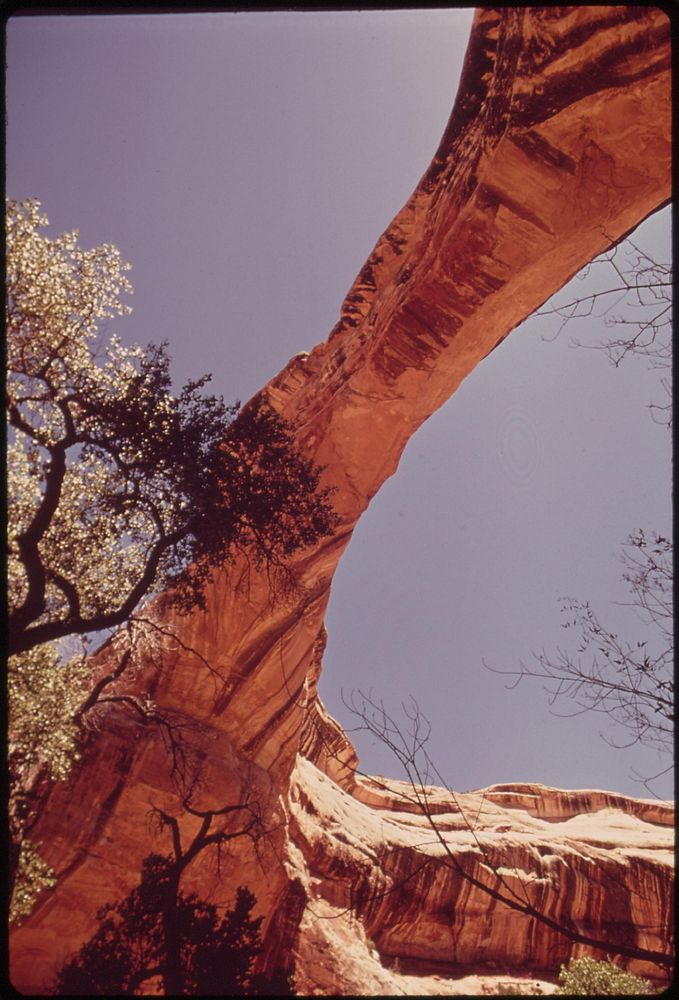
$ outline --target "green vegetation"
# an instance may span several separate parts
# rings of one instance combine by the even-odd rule
[[[608,961],[600,961],[587,957],[571,959],[568,966],[562,966],[559,976],[559,986],[555,993],[559,995],[612,996],[618,995],[629,996],[649,995],[653,992],[649,981],[629,973]]]
[[[14,889],[9,910],[9,922],[18,925],[24,918],[30,914],[40,893],[43,889],[52,888],[56,883],[54,871],[49,867],[39,853],[40,843],[33,844],[28,838],[24,838],[20,846]]]
[[[262,403],[237,412],[219,397],[202,395],[209,375],[188,383],[173,396],[166,345],[125,348],[115,336],[103,343],[98,323],[130,311],[120,296],[131,289],[118,249],[107,244],[88,251],[78,248],[76,231],[52,240],[37,232],[48,222],[37,201],[7,202],[7,406],[9,427],[9,534],[10,655],[22,654],[41,644],[121,626],[150,592],[172,588],[170,600],[183,610],[204,605],[204,589],[214,568],[231,558],[236,547],[252,547],[254,560],[275,562],[333,532],[336,522],[327,490],[319,487],[320,471],[296,451],[292,435],[278,416]]]
[[[116,336],[105,337],[99,326],[131,311],[121,298],[133,290],[126,275],[130,267],[111,244],[82,250],[76,230],[51,239],[39,231],[49,224],[37,200],[6,201],[6,324],[7,334],[9,679],[10,887],[19,876],[14,914],[23,916],[39,888],[50,884],[51,873],[29,842],[22,853],[50,781],[65,779],[78,755],[83,722],[91,724],[105,703],[115,702],[145,721],[160,721],[154,705],[125,696],[126,671],[134,669],[133,646],[143,661],[172,637],[149,611],[149,599],[162,593],[164,603],[183,613],[205,605],[205,590],[215,569],[243,551],[257,568],[265,567],[278,590],[297,585],[286,561],[291,554],[332,534],[337,524],[328,489],[320,485],[321,471],[298,452],[292,434],[280,417],[262,402],[239,409],[203,392],[210,375],[191,381],[174,395],[166,344],[125,348]],[[94,682],[89,665],[87,638],[108,633],[107,675]]]

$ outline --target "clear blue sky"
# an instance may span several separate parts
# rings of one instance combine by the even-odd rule
[[[295,354],[328,337],[342,299],[378,237],[409,196],[433,155],[451,109],[471,23],[472,10],[438,10],[15,18],[8,27],[7,185],[10,197],[41,199],[54,233],[78,227],[84,247],[112,241],[133,264],[134,314],[110,327],[127,343],[169,340],[177,382],[212,371],[214,388],[229,401],[247,399]],[[538,317],[512,333],[410,442],[397,473],[371,503],[337,572],[327,623],[330,635],[320,692],[332,714],[350,726],[340,692],[369,687],[393,709],[412,693],[433,725],[431,752],[448,783],[460,790],[506,781],[536,781],[563,787],[593,787],[647,795],[630,772],[658,770],[656,755],[610,749],[598,736],[607,724],[603,717],[554,718],[538,681],[510,692],[480,661],[506,668],[565,641],[557,599],[563,595],[589,599],[604,621],[626,629],[623,611],[610,603],[626,599],[615,552],[635,527],[671,532],[669,435],[651,422],[646,405],[658,395],[657,379],[634,360],[616,371],[601,354],[572,348],[567,330],[554,344],[541,341],[555,327]],[[669,261],[669,214],[651,218],[637,239]],[[361,764],[368,772],[397,773],[382,748],[359,738]],[[671,795],[669,779],[655,789]]]

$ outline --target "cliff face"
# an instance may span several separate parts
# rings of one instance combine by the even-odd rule
[[[671,923],[673,810],[667,806],[594,791],[569,793],[538,785],[502,785],[454,796],[436,788],[430,791],[430,807],[451,855],[436,842],[426,818],[412,810],[412,789],[405,783],[380,779],[378,787],[366,778],[353,795],[344,792],[308,760],[300,759],[294,773],[290,798],[290,836],[299,856],[295,871],[302,882],[306,901],[299,924],[297,988],[306,993],[407,994],[476,993],[509,978],[528,984],[537,980],[546,993],[552,990],[545,979],[572,955],[592,953],[496,902],[456,870],[456,864],[484,885],[526,898],[547,916],[599,937],[653,949],[664,948]],[[658,968],[635,962],[635,971],[657,976]]]
[[[177,637],[152,654],[140,647],[126,690],[151,695],[179,733],[199,809],[256,799],[267,834],[255,851],[247,838],[239,840],[219,882],[207,851],[186,874],[186,885],[216,900],[231,899],[234,884],[250,884],[267,916],[267,964],[296,964],[299,990],[327,992],[440,992],[444,981],[491,962],[505,971],[556,968],[570,951],[562,938],[497,903],[442,864],[435,846],[422,848],[422,818],[404,809],[397,784],[375,790],[354,777],[355,753],[339,726],[326,715],[315,694],[324,644],[323,621],[332,575],[357,520],[383,481],[395,471],[407,439],[509,332],[584,265],[667,201],[670,193],[670,22],[660,10],[641,6],[482,10],[477,14],[453,113],[434,159],[412,197],[383,234],[342,305],[339,321],[326,342],[292,360],[260,394],[290,422],[303,451],[324,467],[342,523],[335,537],[294,557],[295,587],[284,591],[242,558],[215,577],[205,612],[164,622]],[[13,982],[21,991],[41,990],[56,967],[92,933],[98,906],[125,894],[137,879],[141,858],[170,844],[146,823],[153,804],[179,816],[187,838],[199,822],[181,812],[163,732],[117,709],[87,739],[82,759],[69,782],[54,787],[33,836],[60,877],[57,890],[43,895],[33,915],[12,937]],[[510,881],[523,871],[541,905],[559,917],[566,913],[595,935],[657,949],[669,938],[670,832],[667,808],[597,792],[565,793],[538,787],[498,786],[485,792],[479,823],[489,850]],[[493,880],[464,824],[441,792],[445,833],[481,879]],[[399,889],[425,849],[434,859]],[[466,803],[476,816],[478,794]]]

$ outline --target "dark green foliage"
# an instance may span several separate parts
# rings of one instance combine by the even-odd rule
[[[11,368],[13,392],[9,413],[13,429],[39,457],[34,475],[43,497],[16,539],[22,582],[10,610],[11,654],[22,653],[41,643],[116,627],[127,620],[144,597],[171,587],[171,602],[184,612],[203,604],[203,591],[213,569],[231,558],[236,549],[247,547],[256,565],[280,565],[294,552],[332,533],[337,524],[328,489],[319,488],[320,470],[301,456],[285,422],[261,401],[239,412],[220,398],[202,393],[209,376],[187,383],[174,398],[166,344],[152,345],[126,359],[127,368],[113,384],[94,357],[80,366],[19,352]],[[114,599],[95,583],[84,589],[82,571],[64,564],[63,551],[76,545],[67,539],[90,535],[90,573],[98,555],[102,574],[112,565],[112,552],[97,552],[102,526],[117,525],[111,544],[119,553],[141,548],[146,558],[121,572],[120,587]],[[79,506],[66,506],[65,485],[69,468],[96,471],[96,486],[82,493]],[[42,426],[54,410],[66,428],[63,434],[49,437]],[[44,540],[56,531],[65,537],[53,553]]]
[[[333,533],[339,521],[330,502],[331,490],[319,486],[321,470],[300,455],[290,431],[281,418],[265,406],[251,404],[242,410],[226,431],[221,423],[207,458],[202,465],[189,507],[191,511],[187,549],[176,562],[178,590],[172,600],[182,609],[190,609],[195,603],[202,605],[202,590],[215,566],[229,560],[235,549],[248,545],[256,567],[280,565],[293,553]],[[189,468],[182,476],[190,480],[195,473]],[[191,560],[193,565],[189,574],[185,569]]]
[[[60,995],[91,996],[128,996],[154,978],[162,979],[167,960],[164,915],[169,902],[178,933],[184,995],[226,996],[233,995],[294,995],[288,973],[278,973],[270,978],[252,972],[253,964],[262,947],[260,935],[261,917],[250,917],[256,899],[247,888],[238,887],[233,907],[221,917],[216,906],[203,902],[193,894],[185,895],[173,887],[173,864],[170,858],[155,854],[144,859],[140,884],[116,905],[108,904],[98,914],[101,923],[96,933],[60,971],[53,992]]]

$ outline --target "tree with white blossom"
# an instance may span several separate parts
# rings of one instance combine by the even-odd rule
[[[180,613],[205,604],[205,588],[216,567],[230,561],[237,550],[246,550],[257,565],[284,571],[290,554],[333,533],[337,519],[319,470],[300,454],[284,421],[262,402],[239,409],[204,391],[209,375],[189,382],[174,395],[166,344],[126,348],[116,336],[104,337],[100,326],[131,311],[124,299],[132,290],[127,274],[131,267],[110,243],[82,250],[75,230],[52,239],[40,231],[49,224],[37,200],[6,200],[6,284],[8,464],[8,584],[9,602],[10,782],[13,802],[11,872],[16,872],[27,827],[30,795],[21,793],[41,779],[63,779],[75,757],[83,705],[93,708],[86,657],[67,656],[63,645],[121,628],[150,596],[160,593]]]

